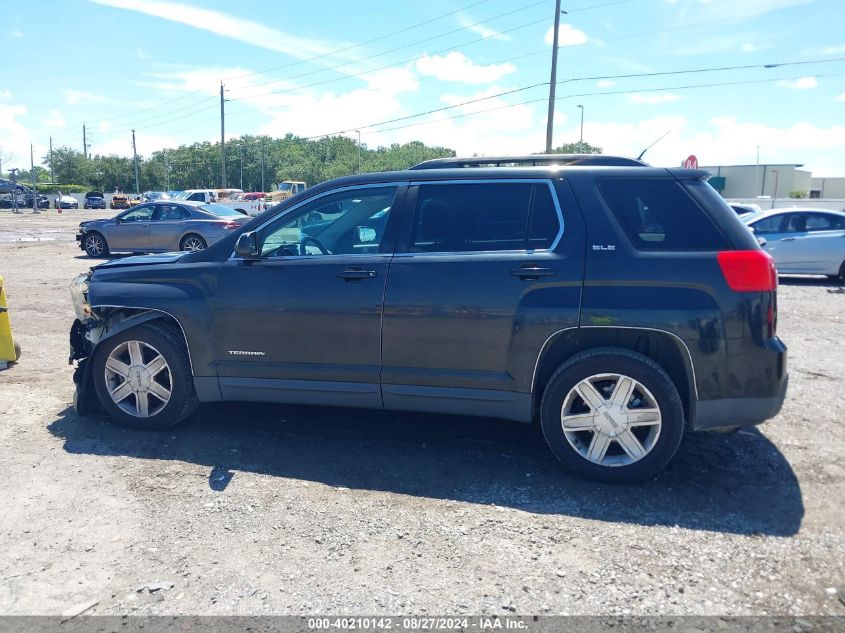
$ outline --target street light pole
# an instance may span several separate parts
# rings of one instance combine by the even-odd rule
[[[773,209],[778,192],[779,170],[771,170],[775,175],[775,182],[773,194],[772,199],[772,203],[771,208]]]
[[[547,119],[546,142],[545,153],[551,153],[552,149],[553,125],[556,86],[557,64],[558,45],[559,37],[559,27],[561,10],[560,6],[561,4],[560,0],[555,0],[555,12],[553,38],[552,60],[551,65],[549,99]]]
[[[579,104],[577,106],[581,111],[580,136],[579,144],[583,145],[583,137],[584,115],[584,106]]]
[[[758,182],[759,174],[759,164],[760,146],[756,144],[756,153],[755,172],[754,197],[758,196],[756,187]],[[762,190],[759,194],[762,195]]]

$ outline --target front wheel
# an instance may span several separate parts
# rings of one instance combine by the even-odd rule
[[[96,392],[105,410],[121,425],[144,430],[158,430],[171,427],[190,416],[198,404],[194,388],[190,363],[185,343],[169,327],[146,323],[129,329],[99,343],[94,354],[92,373]]]
[[[579,353],[559,367],[548,383],[541,403],[541,426],[548,445],[560,462],[570,471],[588,478],[611,483],[632,483],[653,476],[665,466],[675,453],[682,438],[684,426],[683,406],[675,385],[663,369],[649,358],[630,350],[618,348],[600,348]]]
[[[194,234],[189,234],[183,238],[180,244],[180,250],[192,252],[204,250],[207,246],[206,241],[201,236]]]
[[[94,232],[90,232],[85,235],[83,245],[86,253],[89,257],[96,258],[108,256],[109,250],[106,240],[101,234]]]

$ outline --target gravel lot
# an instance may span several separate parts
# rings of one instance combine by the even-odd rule
[[[187,423],[161,435],[123,430],[100,418],[77,418],[73,412],[67,334],[73,316],[68,291],[70,278],[92,265],[72,241],[76,222],[114,212],[49,210],[39,215],[0,212],[0,258],[15,335],[24,350],[20,363],[0,374],[0,473],[3,493],[0,523],[0,614],[58,614],[95,603],[87,614],[462,613],[845,615],[845,371],[845,295],[839,287],[821,279],[782,279],[779,332],[790,347],[791,390],[781,415],[763,426],[730,436],[688,436],[672,465],[653,482],[626,487],[591,484],[562,474],[534,428],[495,420],[294,407],[233,405],[201,407]]]

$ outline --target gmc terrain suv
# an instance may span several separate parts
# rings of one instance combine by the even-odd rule
[[[406,171],[357,175],[320,184],[272,208],[202,252],[135,257],[107,262],[76,278],[71,288],[77,317],[71,331],[71,360],[77,360],[75,404],[82,414],[100,405],[118,422],[139,429],[165,429],[190,416],[200,402],[245,401],[310,404],[498,417],[528,423],[538,419],[549,446],[563,465],[581,475],[605,481],[633,481],[653,475],[673,457],[684,432],[757,424],[779,413],[787,387],[786,348],[776,335],[776,271],[770,258],[705,179],[704,171],[655,168],[629,158],[533,155],[525,158],[435,160]]]

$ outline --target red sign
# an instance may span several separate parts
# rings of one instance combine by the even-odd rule
[[[695,155],[691,155],[684,160],[682,164],[683,168],[690,169],[698,169],[698,160]]]

